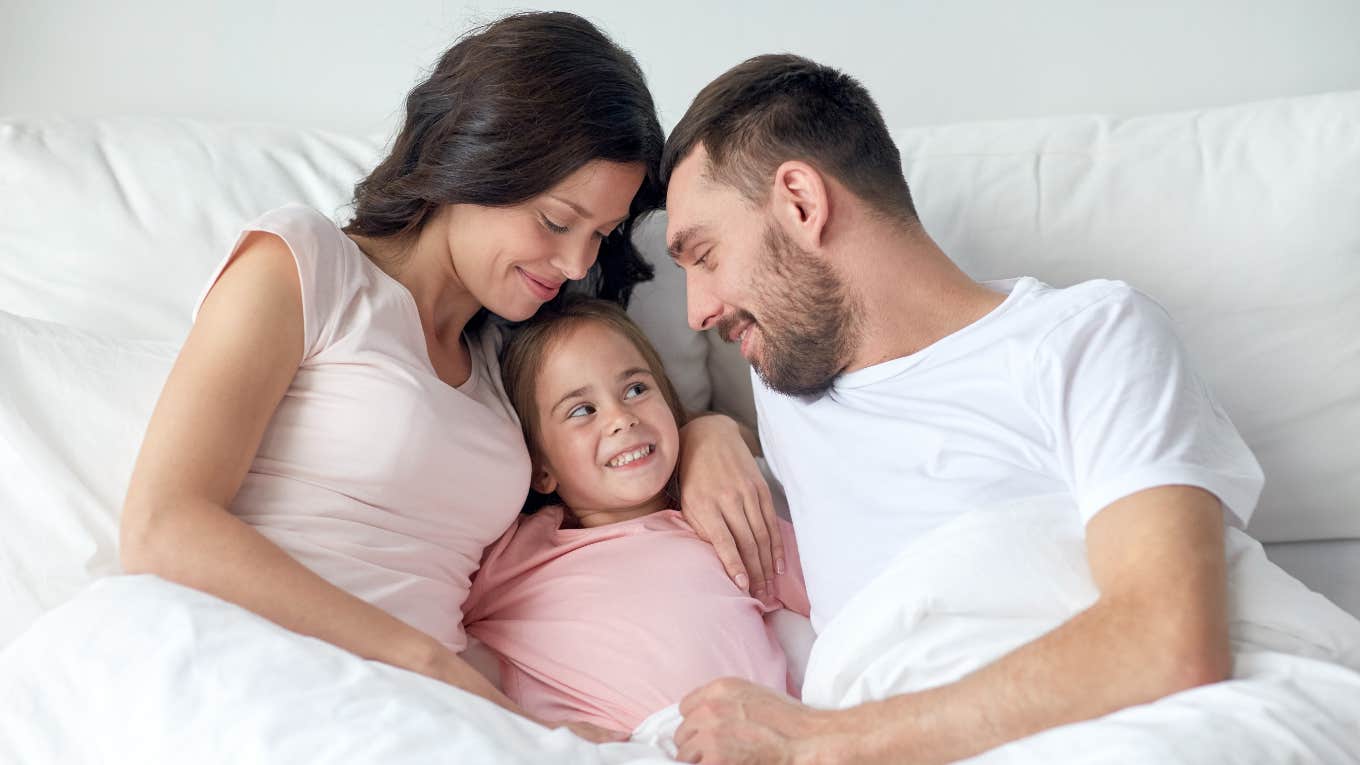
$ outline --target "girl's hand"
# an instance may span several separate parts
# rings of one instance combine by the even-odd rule
[[[713,545],[726,571],[737,585],[764,602],[770,603],[774,595],[774,577],[785,569],[784,547],[769,487],[760,471],[736,421],[724,415],[712,414],[694,418],[681,431],[679,470],[683,515],[699,536]]]

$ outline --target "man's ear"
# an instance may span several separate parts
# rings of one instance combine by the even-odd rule
[[[535,466],[531,485],[534,490],[545,495],[553,493],[556,489],[558,485],[557,479],[550,469],[545,466]]]
[[[776,217],[781,221],[796,243],[804,249],[811,250],[820,247],[830,212],[830,197],[822,173],[808,163],[790,160],[783,163],[776,169],[771,199]]]

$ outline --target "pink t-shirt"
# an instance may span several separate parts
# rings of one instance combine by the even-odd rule
[[[782,647],[762,617],[769,609],[739,589],[727,576],[712,546],[697,536],[678,511],[666,510],[630,520],[589,529],[561,528],[565,510],[557,505],[520,518],[486,553],[465,607],[465,629],[501,657],[502,690],[531,714],[550,720],[585,721],[625,732],[703,684],[721,677],[735,676],[783,691],[788,688],[787,663]],[[806,616],[808,605],[791,525],[781,525],[787,552],[786,573],[777,580],[778,597],[783,606]]]
[[[303,307],[304,353],[295,375],[267,427],[249,471],[229,509],[318,575],[460,651],[466,646],[460,610],[485,547],[500,537],[517,515],[528,489],[530,462],[518,422],[503,392],[496,362],[499,335],[493,326],[468,339],[473,363],[471,378],[456,388],[443,383],[432,366],[414,300],[407,289],[376,266],[329,218],[310,208],[294,204],[266,213],[243,230],[272,232],[286,243],[297,264]],[[236,253],[235,247],[209,281],[209,289]]]

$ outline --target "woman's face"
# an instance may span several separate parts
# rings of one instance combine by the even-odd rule
[[[630,205],[646,173],[642,164],[622,164],[598,160],[588,163],[539,196],[517,205],[504,207],[455,205],[447,211],[447,242],[456,276],[482,307],[513,322],[530,318],[542,304],[554,298],[565,281],[582,279],[597,258],[601,241],[626,220]]]
[[[662,508],[662,493],[676,467],[679,441],[677,422],[643,356],[625,336],[601,323],[586,321],[571,330],[550,346],[538,371],[535,396],[539,424],[537,436],[539,460],[534,473],[534,489],[544,493],[555,491],[584,525],[597,525]]]

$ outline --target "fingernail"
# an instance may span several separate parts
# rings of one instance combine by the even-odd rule
[[[785,574],[785,562],[781,559],[776,561],[776,574],[781,575]]]
[[[735,581],[738,586],[743,589],[748,589],[749,585],[749,580],[746,574],[741,573],[736,576]]]

